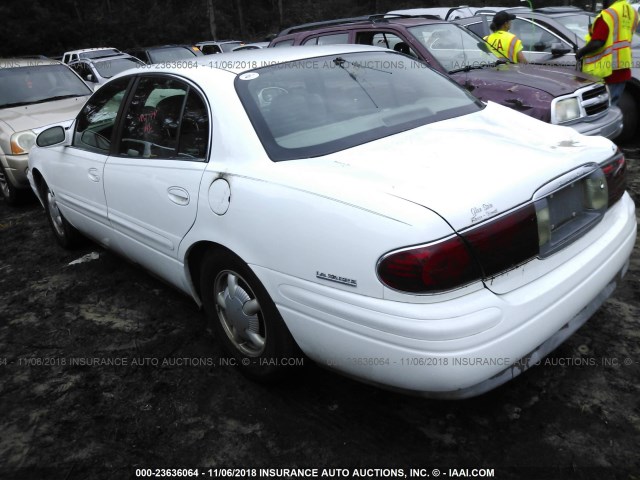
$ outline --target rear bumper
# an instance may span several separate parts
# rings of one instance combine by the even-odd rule
[[[565,124],[582,134],[592,136],[600,135],[609,139],[613,139],[620,135],[623,129],[623,116],[621,110],[615,106],[611,106],[606,115],[597,118],[591,121],[581,121],[574,124]]]
[[[293,336],[302,350],[318,363],[369,383],[434,398],[464,398],[482,394],[513,378],[533,365],[559,345],[585,322],[609,296],[626,270],[636,237],[635,207],[626,193],[621,200],[607,212],[608,220],[584,237],[585,241],[574,245],[575,255],[568,261],[539,278],[509,293],[497,295],[485,288],[457,298],[438,302],[432,298],[420,303],[401,302],[368,297],[304,281],[258,267],[253,267],[271,294]]]

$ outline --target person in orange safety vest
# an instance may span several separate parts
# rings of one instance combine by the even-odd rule
[[[522,43],[515,35],[509,32],[511,26],[511,22],[516,16],[505,11],[501,11],[496,13],[490,26],[492,33],[484,38],[494,49],[514,63],[528,63],[522,51],[523,48]]]
[[[628,4],[627,0],[604,0],[603,4],[605,8],[596,18],[591,26],[586,39],[588,43],[576,52],[576,60],[581,61],[582,71],[603,79],[608,86],[612,105],[617,104],[624,90],[625,84],[631,77],[632,57],[631,42],[638,23],[638,12]]]

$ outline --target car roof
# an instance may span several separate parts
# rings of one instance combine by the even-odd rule
[[[217,45],[231,43],[243,43],[242,41],[238,40],[212,40],[210,41],[201,41],[196,43],[196,45]]]
[[[406,26],[411,26],[429,23],[440,23],[444,21],[437,15],[413,15],[391,14],[376,14],[357,17],[353,17],[317,22],[303,24],[290,27],[280,32],[276,38],[297,33],[330,28],[349,27],[356,25],[365,25],[380,26],[394,24]]]
[[[118,50],[114,47],[95,47],[97,48],[93,48],[79,49],[65,52],[65,54],[79,54],[83,53],[100,51],[105,50]]]
[[[130,51],[145,51],[162,49],[175,48],[185,48],[190,49],[194,48],[190,45],[186,44],[168,44],[164,45],[157,45],[151,46],[135,47],[130,49]]]
[[[82,58],[73,61],[68,64],[73,65],[80,63],[99,63],[113,60],[122,59],[132,59],[140,63],[140,60],[133,56],[126,53],[122,53],[118,54],[114,54],[91,58]]]

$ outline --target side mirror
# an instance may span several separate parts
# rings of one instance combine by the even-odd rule
[[[571,48],[565,44],[561,43],[557,42],[559,43],[553,43],[551,46],[551,52],[553,56],[562,56],[568,54],[572,52]]]
[[[59,144],[65,141],[66,137],[65,129],[61,126],[55,126],[47,129],[43,131],[37,136],[36,141],[37,146],[42,147],[47,147]]]
[[[86,81],[95,83],[97,81],[94,78],[93,74],[87,74],[86,77]]]

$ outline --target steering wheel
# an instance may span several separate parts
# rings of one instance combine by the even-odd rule
[[[265,87],[260,90],[258,94],[258,98],[261,106],[269,106],[273,100],[275,98],[281,95],[290,93],[287,90],[281,87]]]

